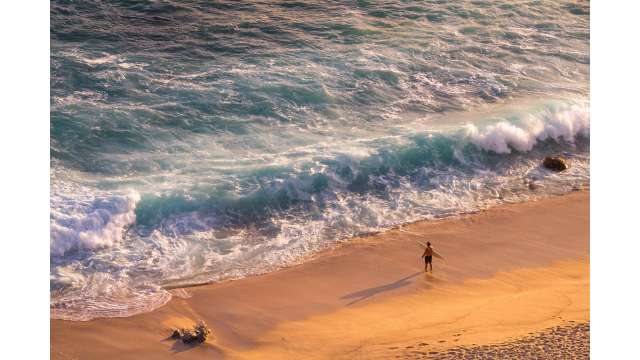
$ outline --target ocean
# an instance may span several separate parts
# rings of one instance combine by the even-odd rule
[[[161,306],[171,298],[170,287],[240,278],[267,272],[302,261],[339,242],[406,223],[473,213],[493,206],[564,194],[586,187],[590,179],[589,130],[590,3],[586,1],[128,1],[51,1],[50,199],[50,317],[72,320],[135,315]],[[539,166],[545,156],[560,154],[571,160],[571,168],[558,174]]]

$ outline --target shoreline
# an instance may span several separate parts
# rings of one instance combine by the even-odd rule
[[[365,339],[401,343],[406,340],[406,330],[418,331],[409,317],[392,333],[383,328],[374,331],[370,325],[405,316],[402,311],[420,311],[425,296],[429,298],[438,294],[447,299],[459,299],[462,308],[474,302],[468,295],[477,282],[488,284],[482,292],[487,299],[498,299],[514,295],[513,290],[498,290],[505,282],[505,277],[527,283],[545,300],[538,305],[545,307],[560,301],[548,293],[569,292],[586,301],[586,308],[574,309],[576,320],[588,321],[589,235],[589,190],[522,203],[500,205],[478,213],[443,219],[419,221],[380,233],[354,238],[322,251],[300,264],[286,267],[274,272],[241,279],[175,289],[173,299],[163,306],[150,312],[123,318],[104,318],[81,322],[51,319],[51,357],[56,359],[77,358],[137,358],[148,356],[156,358],[185,357],[276,358],[301,356],[321,358],[336,357],[349,352],[352,344],[365,356],[382,356],[374,344],[362,345],[363,338],[347,332],[347,328],[361,326],[359,333],[370,333]],[[199,319],[204,319],[214,332],[214,338],[197,347],[188,347],[167,339],[170,327],[189,326]],[[421,249],[415,239],[429,240],[447,261],[434,260],[434,275],[424,275],[420,259]],[[343,324],[332,331],[342,336],[337,338],[329,333],[323,338],[311,335],[323,321]],[[559,285],[547,286],[536,281],[531,271],[546,273],[547,279]],[[492,341],[513,337],[517,332],[493,330]],[[283,340],[275,341],[285,328],[287,337],[297,338],[294,346]],[[446,303],[433,303],[434,308],[442,308],[444,316],[454,314]],[[537,322],[556,327],[560,322],[546,320]],[[528,329],[538,331],[544,328],[527,324]],[[342,322],[356,313],[361,314],[347,323]],[[515,318],[527,318],[527,313],[517,313]],[[412,297],[421,297],[420,302],[406,300]],[[436,330],[443,329],[442,325],[434,325]],[[388,314],[381,319],[377,314]]]
[[[497,209],[548,200],[547,199],[568,196],[580,192],[589,192],[591,187],[587,184],[573,190],[574,192],[559,195],[547,194],[546,196],[525,201],[517,202],[507,202],[494,205],[484,209],[433,219],[424,219],[416,220],[393,226],[387,229],[369,232],[343,239],[337,241],[325,248],[318,251],[303,256],[291,263],[283,265],[271,271],[253,274],[237,278],[224,278],[221,280],[207,281],[191,283],[173,284],[162,286],[162,289],[169,291],[220,284],[226,282],[241,281],[253,277],[259,277],[286,270],[290,268],[300,266],[305,264],[345,246],[350,246],[354,240],[363,240],[371,237],[375,237],[393,231],[401,231],[411,234],[407,229],[415,224],[422,223],[429,223],[433,225],[444,222],[451,221],[463,220],[469,217],[477,216],[493,209]],[[87,321],[85,320],[74,320],[58,319],[68,321]],[[423,234],[413,234],[420,237]],[[140,315],[135,313],[133,316]],[[94,318],[93,320],[101,318]]]

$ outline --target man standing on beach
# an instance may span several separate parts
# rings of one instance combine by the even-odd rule
[[[427,246],[424,251],[421,257],[421,258],[424,257],[425,263],[425,272],[427,272],[427,267],[429,266],[432,273],[432,262],[433,254],[434,252],[432,247],[431,246],[430,242],[427,242]]]

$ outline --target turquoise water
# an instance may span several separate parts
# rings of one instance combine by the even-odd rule
[[[476,211],[493,205],[566,193],[589,182],[589,3],[569,1],[377,1],[335,2],[83,1],[51,1],[51,316],[79,321],[102,316],[127,316],[160,306],[172,296],[162,287],[249,276],[301,261],[308,255],[350,237],[421,219],[433,219]],[[544,155],[562,153],[573,161],[571,170],[556,175],[538,167]]]

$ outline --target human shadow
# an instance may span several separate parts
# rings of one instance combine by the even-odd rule
[[[423,272],[417,272],[403,278],[388,284],[383,285],[362,290],[345,295],[339,299],[356,299],[346,304],[347,306],[351,305],[374,296],[380,293],[400,288],[411,284],[410,279],[417,276]]]

